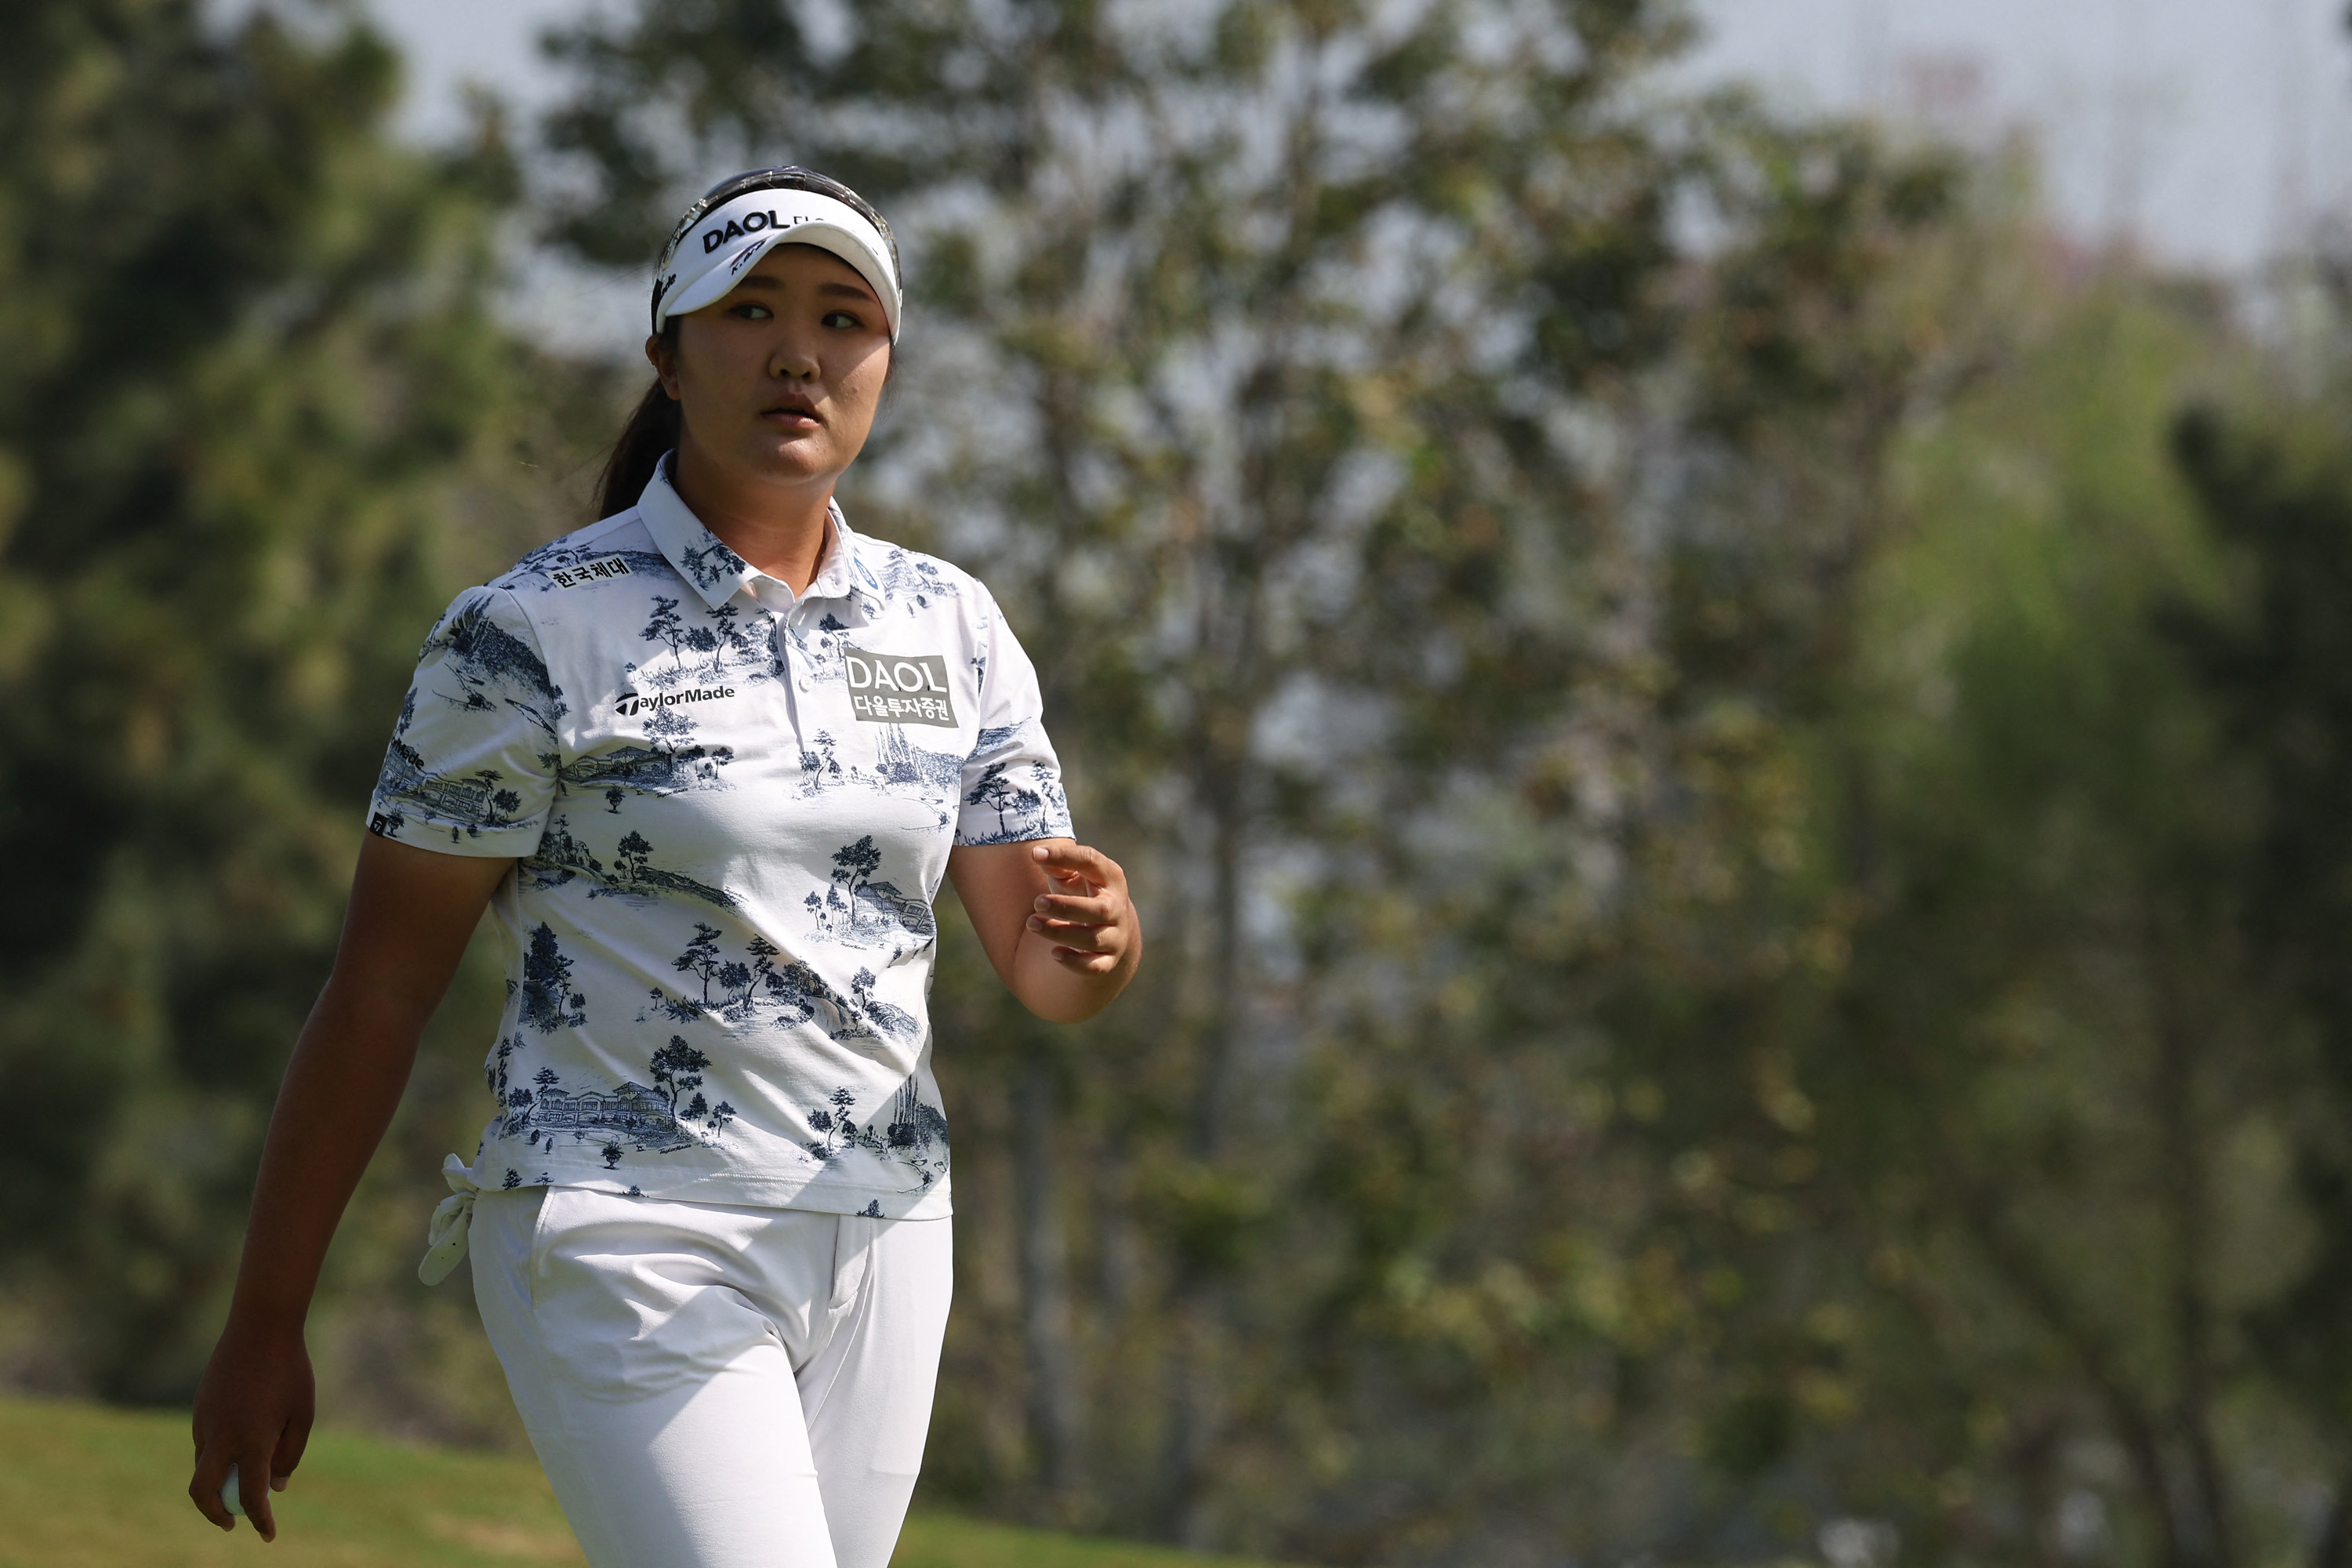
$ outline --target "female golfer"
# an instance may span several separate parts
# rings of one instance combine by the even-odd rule
[[[334,1226],[396,1104],[420,1035],[488,901],[508,952],[508,1002],[486,1069],[497,1107],[470,1165],[452,1156],[422,1276],[436,1281],[470,1247],[478,1307],[531,1439],[591,1563],[601,1568],[885,1568],[920,1463],[950,1288],[949,1135],[931,1068],[926,1003],[937,939],[931,904],[945,873],[1005,984],[1045,1018],[1076,1022],[1106,1007],[1135,973],[1142,942],[1119,867],[1074,842],[1032,666],[984,586],[950,564],[855,533],[832,496],[868,436],[899,331],[902,292],[891,232],[866,201],[826,176],[784,167],[733,177],[688,208],[659,261],[646,351],[658,374],[614,451],[596,523],[530,554],[493,584],[460,594],[426,641],[376,790],[335,968],[299,1041],[269,1131],[232,1310],[195,1403],[194,1501],[225,1530],[227,1479],[264,1539],[275,1538],[269,1501],[300,1460],[314,1407],[302,1323]]]

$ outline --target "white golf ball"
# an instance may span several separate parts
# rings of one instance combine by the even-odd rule
[[[233,1465],[229,1468],[219,1493],[223,1506],[230,1515],[243,1517],[244,1513],[238,1486],[236,1468]]]

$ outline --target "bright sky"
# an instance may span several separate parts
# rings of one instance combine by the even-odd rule
[[[2242,276],[2323,216],[2352,215],[2352,49],[2342,24],[2342,0],[1695,0],[1711,35],[1690,68],[1703,79],[1749,79],[1784,103],[1928,119],[1963,135],[1988,138],[2021,127],[2042,146],[2053,208],[2068,229],[2088,239],[2130,234],[2167,258]],[[369,0],[370,9],[409,57],[413,87],[404,126],[420,136],[445,135],[461,123],[460,84],[471,78],[528,110],[546,103],[558,84],[534,47],[541,28],[593,11],[600,0]]]
[[[2352,60],[2341,0],[1700,0],[1714,33],[1697,65],[1706,75],[1753,79],[1785,101],[1927,118],[1979,136],[2026,127],[2041,147],[2052,205],[2068,228],[2089,238],[2129,233],[2172,259],[2240,274],[2352,203]]]

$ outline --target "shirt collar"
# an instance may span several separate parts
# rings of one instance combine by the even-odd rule
[[[749,588],[761,574],[708,530],[675,492],[667,475],[669,457],[659,461],[639,499],[638,510],[656,545],[713,611]],[[857,560],[857,541],[836,502],[828,502],[828,538],[817,572],[800,599],[856,599],[870,616],[881,610],[879,585],[871,571]]]
[[[803,598],[851,599],[860,601],[868,615],[879,613],[879,596],[870,585],[874,575],[858,558],[859,539],[849,527],[836,501],[828,503],[828,542],[818,570]]]

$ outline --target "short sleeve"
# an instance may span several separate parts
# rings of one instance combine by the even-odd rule
[[[980,724],[976,745],[963,765],[956,846],[983,846],[1071,836],[1072,827],[1058,762],[1043,723],[1042,700],[1034,668],[992,598],[982,592],[978,599],[984,624],[979,638]]]
[[[556,727],[566,711],[528,617],[509,593],[474,587],[457,596],[426,639],[370,805],[369,829],[385,837],[443,852],[482,857],[526,857],[536,851],[554,795],[561,756]]]

